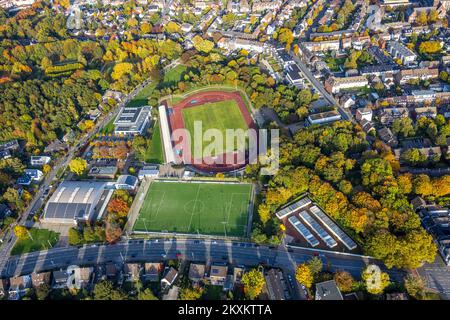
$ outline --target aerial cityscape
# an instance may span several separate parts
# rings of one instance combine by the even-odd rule
[[[0,300],[157,300],[254,302],[251,314],[270,314],[269,301],[310,300],[450,300],[450,4],[450,0],[0,0]],[[188,304],[178,314],[192,313]]]

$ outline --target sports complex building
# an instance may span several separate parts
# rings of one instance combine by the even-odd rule
[[[46,223],[61,224],[76,225],[80,223],[98,220],[102,218],[114,190],[121,189],[133,190],[137,184],[137,178],[129,175],[120,175],[116,181],[65,181],[61,182],[58,187],[47,202],[44,209],[44,214],[41,221]]]
[[[133,222],[132,231],[139,234],[152,233],[159,233],[177,235],[188,235],[230,237],[243,238],[249,236],[254,202],[253,188],[252,184],[231,182],[205,181],[187,181],[183,182],[172,180],[154,180],[142,195],[137,194],[135,203],[140,205],[136,210],[137,216]]]
[[[139,134],[142,135],[148,127],[150,123],[151,106],[143,106],[141,107],[123,107],[120,111],[114,122],[115,128],[114,133],[117,135],[131,136]]]
[[[47,223],[68,224],[73,224],[75,225],[79,222],[85,222],[101,216],[106,208],[114,189],[114,184],[110,182],[88,181],[63,181],[46,204],[42,221]]]

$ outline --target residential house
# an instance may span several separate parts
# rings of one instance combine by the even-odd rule
[[[115,280],[117,278],[119,271],[119,270],[116,264],[112,263],[107,263],[105,267],[105,274],[107,278],[107,279],[111,280]]]
[[[435,119],[437,115],[437,107],[433,106],[429,106],[427,107],[422,107],[416,108],[415,107],[414,112],[416,115],[416,122],[419,118],[423,117]]]
[[[198,284],[203,280],[205,276],[205,272],[206,268],[205,264],[191,263],[190,265],[188,277],[194,284]]]
[[[8,150],[0,150],[0,158],[2,159],[6,159],[11,158],[11,152]]]
[[[341,293],[334,280],[324,281],[326,282],[317,283],[316,285],[315,300],[343,300],[343,297]]]
[[[259,42],[245,39],[235,38],[227,38],[223,37],[216,43],[219,48],[231,50],[239,50],[254,51],[259,53],[263,52],[264,48],[264,44],[263,44]]]
[[[124,274],[126,278],[127,281],[132,282],[138,281],[140,278],[140,276],[142,268],[141,264],[137,263],[126,263],[124,266]]]
[[[49,163],[51,160],[52,159],[48,156],[31,156],[30,162],[31,166],[42,166]]]
[[[365,119],[363,119],[359,122],[360,124],[362,129],[365,133],[369,133],[376,130],[372,122]]]
[[[74,269],[74,275],[75,287],[78,289],[86,288],[89,284],[91,280],[91,277],[93,273],[93,267],[81,267],[83,268],[78,268]]]
[[[68,275],[66,270],[56,270],[52,272],[53,283],[52,284],[52,288],[57,289],[66,288],[68,283],[69,275]]]
[[[391,108],[384,108],[380,110],[379,119],[381,124],[384,125],[390,125],[397,119],[405,118],[409,117],[409,112],[407,108],[399,107],[401,108],[393,107]]]
[[[304,42],[303,44],[309,51],[314,52],[325,52],[330,50],[333,51],[339,51],[341,46],[341,44],[340,40],[322,40],[324,41],[320,41]]]
[[[178,276],[178,271],[172,267],[170,267],[166,272],[164,276],[161,280],[161,287],[164,288],[169,287],[173,285]]]
[[[396,146],[398,143],[398,142],[391,130],[387,127],[384,127],[379,130],[378,129],[378,134],[381,140],[387,144],[388,145],[392,147]]]
[[[155,263],[145,263],[144,266],[144,277],[146,281],[155,282],[159,281],[159,276],[163,268],[163,264],[159,262]]]
[[[101,115],[101,111],[100,110],[96,108],[97,109],[92,109],[88,111],[88,116],[90,121],[91,120],[95,122],[99,117]]]
[[[35,169],[25,169],[24,175],[23,175],[17,179],[17,182],[18,184],[27,186],[31,184],[34,180],[34,182],[38,182],[42,180],[44,175],[42,171]]]
[[[219,285],[223,286],[225,282],[228,271],[228,266],[224,265],[211,265],[211,267],[209,277],[210,281],[212,285]]]
[[[11,300],[19,300],[27,291],[31,286],[32,282],[31,281],[31,276],[29,275],[25,275],[23,276],[18,276],[10,278],[9,281],[10,285],[8,293],[8,299]]]
[[[8,206],[8,205],[2,203],[1,205],[0,203],[0,221],[4,220],[7,216],[8,217],[12,215],[12,212]]]
[[[371,108],[366,107],[364,108],[358,108],[356,111],[356,118],[359,122],[360,121],[364,119],[368,121],[372,121],[372,119],[373,113]]]
[[[442,154],[441,149],[440,147],[421,147],[419,148],[415,148],[413,149],[417,149],[422,156],[428,158],[426,159],[431,159],[435,157],[440,158]],[[395,156],[397,160],[401,159],[401,155],[407,150],[412,148],[398,148],[393,150]]]
[[[20,147],[18,140],[10,140],[10,141],[3,143],[0,144],[0,150],[5,151],[3,150],[8,150],[11,152],[17,151]]]
[[[347,95],[342,96],[339,100],[342,107],[348,109],[355,105],[356,102],[355,101],[351,95]]]
[[[31,279],[33,288],[36,288],[42,285],[50,285],[51,281],[51,272],[43,272],[39,273],[34,273],[31,275]]]

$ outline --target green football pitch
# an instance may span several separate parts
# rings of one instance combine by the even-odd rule
[[[134,225],[134,231],[145,231],[226,236],[242,237],[246,235],[248,212],[252,188],[251,184],[233,184],[165,182],[154,181],[150,186],[144,200],[137,219]]]
[[[184,108],[182,111],[185,128],[190,132],[192,139],[194,138],[194,121],[201,121],[202,125],[202,134],[204,134],[206,130],[213,129],[217,129],[222,133],[223,139],[223,150],[226,152],[219,152],[219,154],[235,151],[236,149],[236,145],[227,147],[226,142],[226,129],[238,129],[247,130],[248,127],[235,100],[224,100],[219,102],[207,103],[196,107]],[[196,154],[194,149],[198,152],[202,151],[200,145],[192,145],[191,150],[192,154]],[[203,144],[203,148],[209,145],[209,142],[204,141]],[[212,156],[217,155],[217,152],[212,152]]]

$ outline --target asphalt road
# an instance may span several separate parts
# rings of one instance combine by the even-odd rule
[[[303,74],[317,91],[321,93],[321,94],[332,106],[336,106],[341,115],[344,120],[348,120],[354,122],[355,122],[353,117],[348,110],[346,110],[339,105],[332,95],[327,92],[324,87],[314,76],[309,69],[293,52],[289,52],[294,61],[297,63],[300,69]]]
[[[132,240],[111,245],[90,245],[78,248],[74,247],[54,248],[48,250],[10,257],[0,276],[7,277],[60,268],[65,268],[70,265],[94,265],[111,262],[164,261],[162,260],[179,258],[192,261],[225,262],[232,264],[249,266],[261,264],[281,268],[286,272],[293,274],[297,265],[310,259],[315,253],[302,249],[295,249],[290,252],[283,248],[270,248],[266,246],[257,246],[251,243],[246,243],[200,240],[158,239],[150,240]],[[324,261],[324,268],[331,271],[340,270],[346,270],[354,276],[359,277],[362,269],[369,263],[377,263],[383,268],[378,261],[357,256],[346,256],[334,253],[318,256]],[[402,277],[403,273],[396,271],[390,270],[389,275],[394,279]]]
[[[449,268],[444,263],[438,253],[434,263],[430,264],[426,264],[422,267],[416,270],[420,276],[425,280],[427,288],[435,291],[440,293],[442,297],[446,299],[450,299],[450,272]]]

